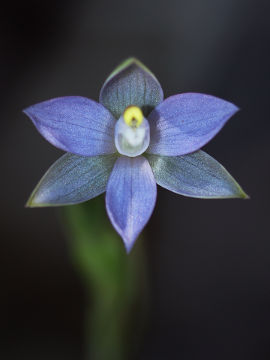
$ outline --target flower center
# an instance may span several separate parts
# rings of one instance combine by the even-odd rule
[[[123,114],[117,122],[115,128],[115,144],[117,149],[120,154],[125,155],[130,157],[134,157],[142,154],[146,150],[149,145],[150,139],[150,132],[149,125],[148,121],[144,117],[142,112],[140,108],[132,105],[126,108]]]

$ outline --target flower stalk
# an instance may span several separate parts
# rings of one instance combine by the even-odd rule
[[[131,346],[136,336],[137,349],[139,341],[137,333],[142,336],[146,315],[147,300],[146,267],[144,259],[144,252],[142,246],[137,246],[131,256],[127,257],[117,235],[108,221],[104,207],[102,198],[98,197],[91,202],[64,208],[62,219],[65,231],[69,239],[70,255],[73,265],[81,280],[85,291],[85,342],[85,360],[124,360],[130,358],[130,352],[134,353],[136,349]]]

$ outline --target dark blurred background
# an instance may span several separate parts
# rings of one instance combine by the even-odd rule
[[[0,250],[1,284],[0,309],[1,338],[0,359],[55,360],[82,359],[84,292],[82,285],[71,264],[67,242],[60,225],[58,212],[53,209],[25,209],[24,205],[31,191],[50,164],[62,154],[42,138],[21,110],[29,105],[58,96],[77,95],[98,99],[99,90],[106,77],[119,62],[130,56],[136,56],[154,72],[162,84],[166,97],[172,94],[191,91],[212,94],[237,104],[242,109],[204,149],[228,169],[251,197],[249,201],[231,200],[200,200],[184,198],[159,188],[157,207],[146,229],[146,243],[149,272],[150,311],[146,330],[137,359],[195,359],[220,360],[231,359],[270,359],[270,293],[269,182],[270,178],[269,157],[270,21],[270,4],[268,0],[144,0],[18,1],[14,0],[1,5],[0,71],[1,103],[1,233]]]

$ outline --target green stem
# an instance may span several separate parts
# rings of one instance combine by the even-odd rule
[[[104,199],[100,197],[86,203],[74,206],[66,207],[64,211],[64,219],[67,225],[70,247],[71,258],[76,270],[81,278],[86,292],[85,342],[86,346],[86,360],[118,360],[131,359],[130,351],[135,352],[132,345],[140,340],[137,333],[141,334],[145,316],[146,294],[146,288],[145,263],[142,248],[137,245],[130,255],[126,254],[123,244],[109,222],[104,207]]]

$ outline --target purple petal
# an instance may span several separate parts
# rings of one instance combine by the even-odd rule
[[[29,107],[24,111],[30,118],[40,133],[51,143],[55,146],[65,151],[79,155],[92,156],[111,153],[115,152],[114,139],[114,130],[115,120],[109,111],[100,104],[92,100],[83,97],[75,96],[71,96],[52,99]]]
[[[113,225],[122,238],[128,252],[130,251],[136,239],[148,221],[154,208],[156,199],[156,183],[150,166],[148,162],[143,156],[134,158],[124,157],[119,157],[115,164],[107,186],[106,201],[106,206],[109,217]]]
[[[147,155],[147,157],[152,168],[157,184],[175,193],[190,197],[201,198],[207,198],[211,199],[218,198],[249,198],[247,196],[240,186],[226,170],[226,169],[213,158],[203,151],[199,150],[199,151],[189,154],[181,156],[171,156]]]
[[[38,207],[55,206],[75,204],[86,201],[99,195],[106,190],[107,183],[115,161],[116,161],[116,155],[103,155],[91,157],[80,156],[68,153],[59,158],[49,169],[45,174],[34,190],[27,203],[27,207]]]
[[[199,149],[203,146],[216,135],[226,122],[238,109],[236,106],[224,100],[209,95],[193,93],[187,93],[172,96],[168,98],[155,108],[148,117],[151,128],[151,140],[150,145],[147,151],[149,153],[169,156],[184,155],[195,151]]]
[[[100,93],[100,103],[110,110],[117,120],[122,115],[126,107],[131,105],[135,105],[142,108],[145,116],[147,116],[151,110],[163,101],[163,91],[156,77],[138,60],[134,58],[129,58],[117,67],[104,83]]]

